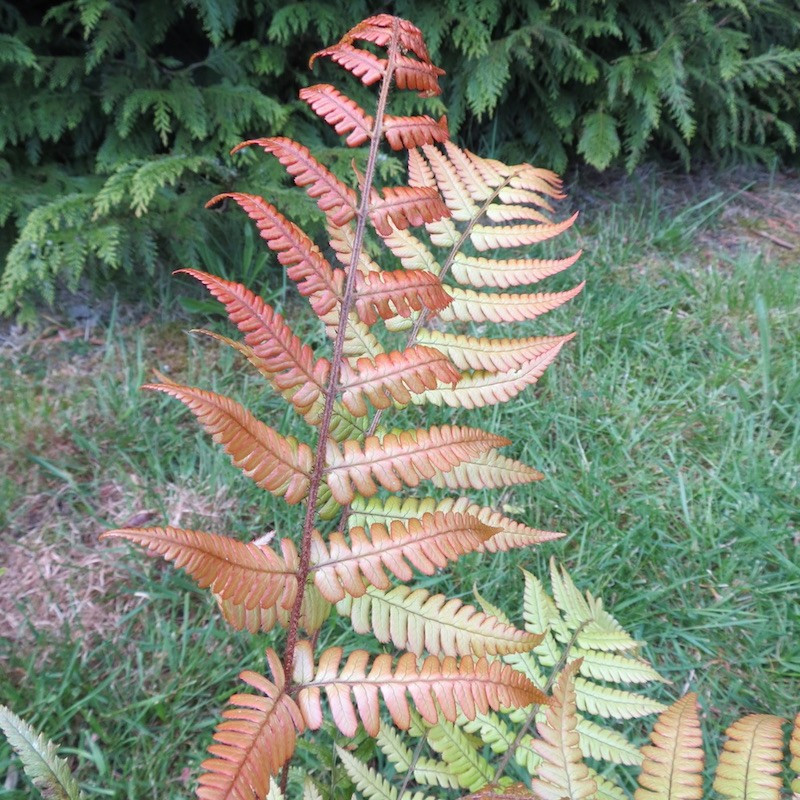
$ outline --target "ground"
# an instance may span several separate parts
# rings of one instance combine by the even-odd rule
[[[583,212],[575,242],[585,249],[577,274],[552,281],[547,292],[587,278],[584,295],[542,322],[548,333],[577,329],[580,336],[537,388],[482,423],[516,440],[515,454],[548,474],[541,485],[500,498],[540,527],[559,527],[568,537],[536,552],[464,560],[445,581],[446,590],[466,597],[475,581],[483,594],[518,619],[519,564],[542,573],[551,554],[567,564],[580,587],[598,593],[638,638],[649,641],[648,656],[674,683],[666,695],[675,698],[690,686],[700,692],[709,727],[747,709],[787,714],[797,710],[796,689],[800,674],[800,530],[797,503],[800,462],[800,179],[790,175],[747,173],[689,178],[644,173],[582,188],[571,202]],[[7,620],[0,648],[0,700],[72,748],[82,777],[96,792],[131,797],[185,795],[218,712],[242,667],[261,668],[264,639],[228,634],[204,595],[179,573],[126,548],[97,542],[108,527],[169,523],[254,537],[297,524],[297,516],[277,508],[235,472],[175,403],[139,392],[154,367],[182,381],[233,393],[282,429],[290,420],[277,400],[266,398],[256,378],[218,345],[184,332],[208,321],[173,308],[153,311],[128,303],[78,297],[43,315],[39,327],[0,327],[0,523],[0,618]],[[310,326],[302,305],[273,279],[270,294],[302,328]],[[13,771],[5,781],[10,799],[26,796]],[[0,776],[7,765],[7,751],[0,749]]]

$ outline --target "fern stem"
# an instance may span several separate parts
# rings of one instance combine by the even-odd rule
[[[419,740],[415,748],[410,762],[402,783],[398,792],[398,798],[402,799],[413,774],[417,763],[421,755],[422,749],[426,739],[424,734]]]
[[[299,589],[291,611],[283,664],[286,680],[286,692],[291,689],[294,652],[297,641],[300,616],[310,565],[311,546],[318,496],[324,472],[326,445],[331,425],[334,403],[338,393],[346,330],[346,321],[355,299],[355,281],[369,214],[370,198],[382,133],[382,126],[398,49],[399,31],[398,20],[393,21],[392,39],[388,47],[388,57],[386,71],[381,85],[357,218],[357,223],[348,273],[341,304],[337,334],[334,345],[330,378],[325,394],[325,403],[319,429],[315,459],[311,476],[301,543],[301,549],[297,577]]]
[[[540,709],[540,704],[534,704],[525,722],[519,729],[512,744],[500,759],[491,784],[495,784],[500,780],[510,760],[534,721],[536,716]],[[558,676],[565,666],[570,653],[586,623],[584,621],[573,633],[559,660],[551,672],[542,690],[546,695],[550,692]]]

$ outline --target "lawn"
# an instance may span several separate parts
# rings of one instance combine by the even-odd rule
[[[531,326],[531,333],[579,332],[538,385],[507,405],[484,412],[431,413],[428,422],[480,423],[514,440],[510,453],[544,471],[545,481],[482,499],[507,505],[532,525],[566,532],[566,538],[534,550],[466,558],[435,582],[438,589],[467,598],[474,587],[520,622],[521,566],[544,577],[551,555],[567,566],[578,585],[597,594],[635,636],[649,643],[645,654],[672,683],[660,691],[666,702],[691,688],[699,692],[707,729],[715,732],[745,710],[794,715],[800,678],[800,514],[797,507],[800,458],[800,180],[761,174],[689,179],[642,173],[629,180],[583,187],[572,203],[583,210],[577,232],[558,248],[584,247],[583,259],[569,273],[548,280],[545,291],[557,291],[585,278],[588,286],[577,299]],[[149,311],[128,301],[96,301],[96,320],[66,305],[31,332],[6,324],[0,333],[0,517],[4,558],[0,575],[0,614],[7,621],[0,646],[0,699],[64,746],[90,795],[123,798],[188,797],[213,726],[242,668],[262,669],[266,637],[229,633],[207,598],[181,573],[126,548],[97,542],[103,528],[164,523],[255,537],[269,531],[297,531],[300,516],[249,484],[201,432],[179,403],[138,391],[155,367],[177,380],[233,395],[283,432],[301,430],[289,412],[232,353],[185,330],[203,325],[229,331],[219,319],[189,313],[171,300],[196,289],[175,278],[159,311]],[[310,316],[279,274],[266,278],[265,294],[290,318],[301,336],[318,337]],[[14,800],[32,796],[0,744],[0,796]],[[345,625],[332,625],[328,641],[345,638]]]

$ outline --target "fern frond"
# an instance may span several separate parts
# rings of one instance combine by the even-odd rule
[[[741,718],[726,729],[727,738],[720,754],[713,785],[714,790],[724,797],[733,800],[780,800],[782,784],[783,733],[781,729],[786,720],[773,715],[753,714]]]
[[[430,58],[420,29],[408,20],[398,18],[388,14],[379,14],[370,17],[357,24],[344,35],[341,40],[349,42],[355,40],[367,41],[385,48],[391,41],[396,24],[397,27],[398,42],[402,50],[413,52],[420,60],[428,62]]]
[[[356,277],[357,284],[355,309],[360,319],[368,325],[374,324],[378,318],[389,319],[396,316],[409,317],[413,311],[418,311],[424,308],[435,312],[442,311],[451,301],[451,297],[444,289],[439,279],[433,274],[424,270],[397,270],[395,271],[374,271]]]
[[[297,283],[300,293],[309,298],[315,312],[321,316],[337,307],[341,287],[336,282],[332,268],[309,237],[297,226],[288,220],[274,207],[259,196],[242,193],[225,193],[212,198],[206,205],[211,206],[226,198],[232,199],[255,221],[261,236],[272,250],[276,252],[280,263],[286,267],[288,276]]]
[[[334,224],[343,225],[354,217],[357,204],[356,194],[313,157],[307,147],[286,137],[273,137],[245,141],[235,147],[233,153],[245,147],[255,145],[274,155],[294,179],[295,184],[305,189],[309,196],[315,199],[319,208],[329,217]]]
[[[561,533],[535,529],[509,518],[489,507],[483,507],[474,503],[468,498],[448,498],[438,501],[428,498],[407,498],[389,497],[385,499],[368,499],[356,497],[351,507],[350,523],[354,525],[368,525],[376,521],[406,520],[437,511],[462,513],[474,516],[497,531],[481,548],[491,553],[531,546],[562,537]]]
[[[258,420],[240,405],[227,397],[199,389],[173,384],[146,384],[142,388],[163,392],[183,402],[217,443],[222,445],[234,464],[260,487],[284,499],[290,504],[298,503],[306,497],[313,460],[313,453],[309,446],[293,437],[284,437]]]
[[[541,800],[560,800],[565,797],[574,800],[582,800],[595,794],[597,786],[583,760],[583,755],[579,746],[574,681],[574,674],[581,662],[574,662],[562,671],[554,687],[552,701],[546,710],[544,722],[537,722],[536,727],[541,738],[531,745],[542,759],[538,767],[537,777],[532,780],[532,787]]]
[[[67,761],[57,755],[58,748],[42,734],[37,732],[26,722],[5,706],[0,705],[0,729],[5,735],[11,748],[16,752],[20,759],[25,773],[37,789],[49,800],[83,800],[84,796],[71,773]]]
[[[387,779],[362,762],[345,749],[337,745],[336,750],[339,758],[342,762],[348,775],[358,790],[369,800],[397,800],[398,792]]]
[[[235,694],[230,698],[228,707],[223,713],[223,721],[217,725],[213,738],[215,742],[208,750],[212,758],[206,759],[201,765],[204,771],[198,779],[197,797],[201,800],[227,800],[234,798],[264,797],[269,789],[272,778],[291,757],[294,751],[297,733],[304,730],[305,722],[295,701],[284,691],[284,682],[279,662],[273,653],[271,664],[275,678],[275,683],[251,671],[241,673],[240,678],[262,694]]]
[[[445,288],[453,298],[451,303],[439,313],[440,320],[448,322],[456,321],[473,322],[518,322],[533,319],[562,305],[580,293],[586,284],[582,282],[570,290],[552,293],[515,294],[503,293],[493,294],[476,292],[472,290],[449,286]]]
[[[383,188],[380,197],[376,191],[370,204],[370,219],[377,232],[384,236],[391,234],[393,226],[401,230],[413,226],[420,226],[449,217],[450,213],[436,189],[425,187],[400,186]]]
[[[214,595],[222,617],[236,630],[247,630],[252,634],[271,631],[275,626],[288,627],[291,609],[284,608],[279,604],[264,608],[257,606],[251,609],[246,608],[244,604]],[[307,585],[304,593],[298,625],[310,635],[320,630],[330,613],[333,605],[325,600],[314,585]]]
[[[197,583],[200,588],[208,588],[219,597],[249,609],[260,608],[265,609],[279,604],[286,609],[291,608],[297,593],[297,577],[298,556],[293,544],[288,538],[281,541],[283,559],[268,546],[249,543],[212,533],[169,527],[112,529],[102,534],[101,538],[118,538],[138,544],[185,570]]]
[[[479,288],[506,288],[535,283],[570,268],[580,257],[583,252],[580,250],[572,256],[561,259],[513,259],[501,260],[467,255],[460,253],[455,257],[451,266],[451,274],[456,281]]]
[[[351,147],[359,146],[371,138],[372,133],[373,119],[353,100],[340,92],[330,84],[318,84],[300,90],[299,97],[307,103],[315,113],[333,127],[337,134],[343,135],[348,134],[346,144]]]
[[[205,285],[216,299],[223,303],[230,319],[245,336],[245,341],[258,361],[253,362],[264,374],[272,372],[271,382],[305,415],[315,405],[326,385],[331,363],[324,359],[315,360],[312,348],[302,343],[293,333],[281,315],[259,297],[243,286],[193,269],[179,270],[190,275]]]
[[[496,450],[491,451],[471,457],[467,456],[447,471],[435,474],[432,478],[433,485],[439,488],[459,489],[464,488],[480,489],[505,487],[538,481],[544,477],[540,472],[523,463],[499,454]]]
[[[500,372],[514,370],[544,354],[554,346],[569,341],[570,336],[552,336],[517,339],[504,338],[494,339],[442,332],[437,330],[421,328],[415,340],[419,344],[436,348],[445,354],[457,368],[465,370],[483,370],[487,372]]]
[[[378,694],[382,695],[392,721],[401,729],[407,729],[412,722],[406,693],[410,694],[416,709],[426,721],[435,724],[440,710],[446,719],[455,720],[460,710],[469,720],[478,712],[524,706],[537,701],[541,693],[521,675],[498,661],[490,662],[483,658],[464,657],[459,661],[451,657],[428,656],[418,667],[416,655],[409,653],[402,655],[393,667],[391,655],[384,654],[376,656],[368,672],[369,653],[360,649],[352,652],[339,673],[342,649],[334,646],[323,653],[315,670],[310,642],[299,642],[295,654],[295,682],[298,687],[297,702],[308,727],[315,730],[323,723],[319,692],[324,689],[329,702],[334,723],[345,736],[354,736],[360,719],[369,735],[375,737],[379,730]]]
[[[644,759],[638,780],[639,786],[635,793],[635,800],[699,800],[703,797],[702,778],[704,759],[702,736],[697,710],[697,695],[691,692],[661,713],[650,736],[652,744],[643,746],[641,750]]]
[[[454,220],[465,222],[472,220],[478,215],[478,206],[473,200],[467,188],[462,181],[457,171],[446,156],[433,146],[428,145],[422,148],[430,166],[433,178]],[[425,173],[420,172],[417,177],[429,181],[430,177]]]
[[[458,786],[471,790],[479,789],[493,779],[494,770],[471,742],[461,727],[442,719],[427,732],[426,737],[431,746],[440,756],[449,769],[450,774],[454,776]]]
[[[578,714],[576,730],[579,736],[579,745],[582,753],[587,757],[616,764],[637,765],[641,763],[642,757],[637,748],[624,736],[616,730],[603,726]],[[577,690],[576,692],[576,708],[577,706]]]
[[[506,371],[498,372],[477,371],[472,373],[464,373],[455,386],[431,388],[418,397],[414,398],[414,403],[425,402],[457,408],[473,409],[505,402],[521,393],[524,389],[536,383],[550,364],[554,361],[564,344],[574,338],[575,333],[560,337],[540,354],[521,366]]]
[[[432,595],[425,589],[414,590],[401,584],[387,591],[370,586],[361,597],[347,597],[337,604],[337,611],[350,617],[354,630],[358,633],[371,633],[381,642],[392,642],[395,646],[420,655],[425,651],[435,655],[454,656],[474,655],[481,656],[530,651],[540,640],[542,635],[519,630],[455,598],[449,599],[442,594]],[[540,692],[538,703],[545,697]]]
[[[578,709],[607,718],[622,719],[632,719],[663,712],[667,708],[662,703],[640,694],[598,684],[579,677],[575,681]]]
[[[441,94],[441,89],[438,83],[438,78],[445,74],[444,70],[429,62],[417,60],[400,54],[396,59],[394,78],[397,88],[413,90],[426,97],[437,96]]]
[[[422,479],[432,479],[441,474],[445,475],[459,464],[493,448],[510,444],[508,439],[474,428],[451,426],[435,426],[431,428],[388,433],[381,438],[370,436],[362,443],[350,440],[343,443],[342,449],[330,440],[327,445],[326,472],[328,484],[335,499],[340,503],[351,503],[356,491],[364,497],[370,497],[377,492],[376,481],[389,491],[398,491],[403,485],[417,486]],[[491,473],[493,466],[490,462],[485,470]],[[504,465],[498,465],[497,469],[501,471]]]
[[[414,346],[401,351],[380,354],[373,359],[365,357],[359,358],[354,365],[346,363],[342,365],[340,384],[343,405],[355,416],[365,416],[368,412],[364,397],[376,408],[382,409],[387,408],[394,402],[406,404],[412,400],[412,393],[418,394],[427,390],[433,390],[440,382],[454,384],[459,380],[460,374],[445,356],[437,350],[421,346]]]
[[[350,543],[338,532],[331,533],[326,543],[317,535],[312,541],[312,570],[316,586],[328,601],[337,602],[345,596],[360,597],[366,592],[365,580],[377,588],[388,589],[391,585],[384,568],[404,582],[413,577],[410,564],[427,576],[464,554],[477,550],[496,531],[472,516],[455,513],[447,514],[439,512],[403,522],[396,520],[388,527],[380,523],[371,524],[368,532],[362,527],[350,527]]]
[[[425,244],[409,230],[402,230],[390,225],[392,231],[387,235],[382,237],[383,241],[391,251],[399,260],[405,269],[423,269],[435,275],[439,274],[441,270],[439,263]]]
[[[569,218],[559,223],[544,223],[533,225],[512,225],[508,226],[476,224],[470,232],[470,240],[477,250],[482,252],[499,248],[522,247],[542,242],[559,235],[570,228],[578,218],[578,211]]]
[[[572,651],[575,657],[582,660],[580,671],[582,675],[590,678],[612,682],[635,683],[646,683],[656,681],[664,683],[668,683],[645,659],[632,657],[619,653],[600,652],[576,647]]]
[[[365,85],[370,86],[382,79],[386,72],[387,62],[367,50],[355,47],[344,40],[339,43],[316,52],[310,57],[309,68],[318,57],[326,57],[351,73]]]
[[[446,116],[442,116],[438,121],[427,115],[403,117],[388,115],[384,118],[383,133],[392,150],[411,149],[419,146],[445,142],[449,137],[449,133]]]

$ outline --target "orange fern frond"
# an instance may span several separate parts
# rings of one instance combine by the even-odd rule
[[[484,370],[488,372],[499,372],[512,370],[532,361],[560,343],[564,344],[568,340],[567,336],[532,337],[520,339],[493,339],[455,334],[422,328],[417,335],[416,343],[438,349],[445,354],[458,369]]]
[[[641,748],[644,758],[641,772],[638,778],[639,787],[635,793],[635,800],[701,800],[703,795],[702,778],[704,759],[702,735],[697,709],[697,694],[689,693],[659,715],[650,738],[652,743]]]
[[[434,389],[440,382],[454,384],[459,380],[460,374],[445,356],[437,350],[421,346],[414,346],[404,350],[381,354],[372,359],[366,357],[357,359],[354,366],[344,362],[342,366],[340,384],[343,405],[355,416],[365,416],[368,411],[364,398],[368,399],[376,409],[388,408],[394,402],[406,404],[411,401],[412,395]]]
[[[456,281],[476,287],[506,288],[535,283],[560,272],[572,266],[582,254],[580,250],[572,256],[561,259],[520,259],[500,260],[481,257],[467,256],[460,253],[454,258],[451,268],[451,273]]]
[[[382,643],[392,642],[396,647],[407,650],[419,656],[426,651],[432,655],[455,656],[473,655],[478,656],[529,652],[541,642],[542,634],[520,630],[455,598],[451,599],[442,594],[431,595],[427,590],[400,585],[387,590],[370,586],[361,597],[347,596],[336,605],[339,613],[349,616],[356,633],[370,633]]]
[[[340,672],[342,648],[334,647],[322,653],[315,671],[309,642],[299,642],[296,650],[294,679],[299,688],[296,701],[309,728],[316,730],[322,725],[321,690],[325,691],[335,724],[345,736],[354,736],[360,719],[369,735],[377,737],[380,721],[378,698],[380,694],[395,725],[405,730],[410,726],[411,716],[406,694],[410,694],[415,708],[427,722],[437,723],[439,710],[448,721],[455,721],[459,711],[471,720],[477,712],[485,713],[490,709],[523,707],[542,700],[542,694],[526,677],[501,662],[464,657],[459,661],[451,657],[428,656],[418,667],[416,656],[410,653],[403,654],[394,666],[390,654],[377,655],[369,669],[369,654],[362,650],[352,651]]]
[[[234,464],[259,486],[295,505],[306,497],[313,460],[313,453],[309,446],[292,437],[285,437],[258,420],[240,405],[227,397],[199,389],[173,384],[147,384],[143,388],[163,392],[172,396],[184,403],[218,444],[222,445]]]
[[[427,115],[398,117],[387,115],[384,120],[384,135],[392,150],[410,149],[423,145],[446,142],[450,136],[446,116],[442,115],[438,121]]]
[[[464,374],[455,387],[441,387],[427,390],[418,400],[440,405],[471,409],[504,402],[516,396],[527,387],[536,383],[556,357],[565,343],[574,337],[574,333],[559,338],[555,343],[550,345],[545,351],[521,366],[504,372],[490,372],[480,371],[469,374]]]
[[[569,218],[557,223],[547,223],[532,225],[514,225],[508,226],[475,224],[470,233],[470,240],[477,250],[484,251],[504,248],[526,246],[548,240],[568,230],[574,223],[578,216],[577,212]]]
[[[382,198],[375,192],[370,207],[370,218],[376,230],[382,235],[389,235],[392,231],[392,225],[399,229],[404,229],[410,226],[419,226],[451,216],[437,189],[426,187],[399,186],[401,187],[389,187],[382,189]]]
[[[335,63],[350,72],[366,86],[370,86],[382,79],[386,73],[387,62],[366,49],[358,48],[344,40],[339,43],[316,52],[309,58],[309,67],[311,67],[316,59],[322,57],[328,57]]]
[[[396,59],[394,78],[397,88],[413,90],[426,98],[441,95],[441,89],[438,82],[438,78],[445,74],[444,70],[429,62],[414,59],[399,54]]]
[[[200,588],[208,588],[222,600],[228,600],[247,609],[271,608],[278,604],[287,609],[292,607],[297,591],[297,552],[289,539],[281,541],[283,559],[267,546],[246,543],[217,534],[171,527],[112,529],[104,533],[100,538],[119,538],[138,544],[185,570],[196,582]]]
[[[391,585],[384,568],[400,580],[407,581],[413,577],[412,566],[428,576],[466,553],[477,551],[496,531],[473,516],[457,513],[446,514],[439,512],[403,522],[396,520],[388,527],[380,523],[373,523],[368,530],[359,526],[349,528],[349,544],[341,533],[333,532],[326,543],[317,535],[312,542],[312,571],[317,588],[328,601],[337,602],[347,595],[359,597],[366,591],[366,581],[379,588],[387,589]]]
[[[418,58],[424,61],[431,60],[420,29],[407,20],[394,17],[388,14],[378,14],[362,21],[345,34],[341,40],[349,42],[356,40],[366,41],[385,48],[391,41],[395,24],[397,24],[398,40],[402,50],[413,52]]]
[[[724,797],[733,800],[780,800],[782,784],[783,733],[782,726],[787,720],[773,715],[753,714],[741,718],[726,729],[727,739],[720,754],[713,785],[714,790]]]
[[[396,270],[394,271],[374,271],[356,277],[357,290],[355,307],[359,318],[368,325],[374,324],[378,318],[390,319],[396,316],[409,317],[413,311],[418,311],[425,308],[434,312],[442,311],[451,301],[451,296],[445,291],[440,280],[433,274],[424,270]]]
[[[269,790],[271,779],[293,755],[297,733],[305,730],[305,722],[295,701],[286,693],[282,672],[274,683],[250,670],[240,674],[240,679],[257,690],[262,694],[236,694],[231,697],[227,708],[223,713],[223,721],[217,725],[213,738],[215,742],[208,750],[211,757],[202,763],[203,772],[198,779],[197,797],[201,800],[251,800],[255,798],[264,798]],[[272,658],[273,673],[281,666],[276,658]]]
[[[368,140],[372,134],[373,119],[353,100],[340,92],[330,84],[318,84],[300,90],[299,97],[307,103],[315,113],[327,122],[340,135],[349,134],[346,140],[346,144],[351,147],[359,146]]]
[[[254,365],[266,374],[272,373],[272,379],[279,390],[291,398],[293,403],[306,409],[315,403],[326,386],[331,364],[325,359],[315,360],[312,349],[297,338],[286,323],[283,317],[258,296],[243,286],[193,269],[179,270],[190,275],[205,285],[214,297],[224,305],[230,319],[245,336],[245,342],[252,350]]]
[[[488,507],[482,507],[472,502],[469,498],[462,497],[457,499],[448,498],[438,502],[437,510],[458,512],[473,515],[488,526],[497,529],[496,533],[483,544],[483,550],[492,553],[527,547],[562,538],[565,534],[554,531],[539,530],[507,517],[500,512]]]
[[[549,293],[517,294],[502,293],[494,294],[479,292],[458,287],[447,286],[446,290],[453,298],[452,303],[438,314],[443,321],[504,322],[516,322],[529,320],[563,305],[583,290],[585,282],[582,282],[568,291]]]
[[[546,710],[544,721],[537,721],[536,728],[540,738],[533,741],[530,745],[542,759],[537,768],[537,776],[532,781],[532,788],[541,800],[581,800],[592,797],[597,790],[597,784],[583,760],[577,729],[577,709],[574,682],[574,674],[581,663],[575,660],[562,671],[554,687],[551,703]]]
[[[351,503],[356,491],[366,498],[374,495],[378,489],[376,482],[390,491],[399,491],[403,485],[417,486],[422,479],[433,479],[437,476],[443,476],[465,461],[477,458],[481,453],[511,443],[507,438],[474,428],[444,425],[430,428],[388,433],[381,438],[370,436],[363,443],[350,440],[344,442],[341,449],[332,441],[327,442],[326,471],[327,481],[334,499],[341,504]],[[509,474],[513,468],[503,465]]]
[[[321,316],[335,308],[339,302],[340,287],[336,282],[333,270],[318,248],[300,228],[288,220],[274,207],[259,196],[242,193],[225,193],[212,198],[206,205],[211,206],[226,198],[232,199],[255,221],[261,236],[272,250],[277,253],[279,262],[287,268],[287,273],[291,279],[297,282],[299,291],[310,300],[315,312]]]
[[[468,488],[476,489],[497,488],[533,482],[543,479],[542,473],[525,464],[502,455],[493,450],[465,459],[447,471],[438,472],[431,480],[436,487],[453,489]]]
[[[356,194],[313,157],[307,147],[286,137],[271,137],[245,141],[235,147],[232,153],[251,145],[259,146],[276,157],[294,179],[295,184],[305,189],[309,196],[315,199],[319,208],[336,224],[341,225],[354,218],[357,204]]]

